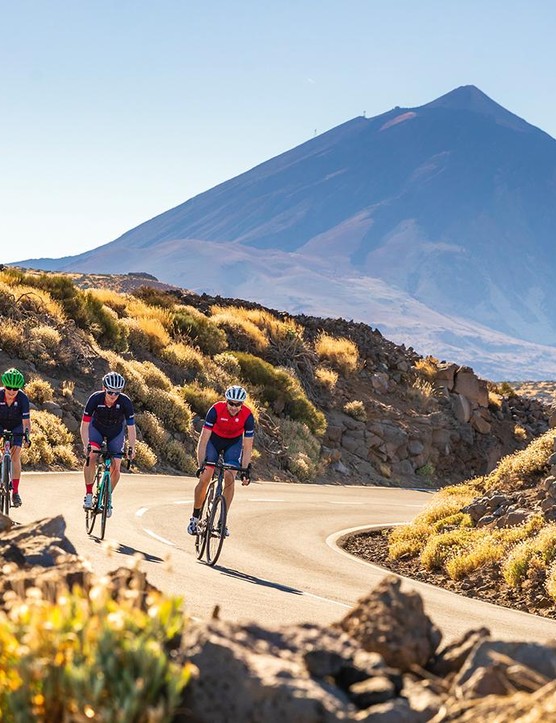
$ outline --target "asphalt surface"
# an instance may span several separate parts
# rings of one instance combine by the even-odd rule
[[[89,560],[95,572],[101,575],[120,566],[131,566],[139,558],[150,582],[166,593],[183,597],[185,611],[191,616],[207,620],[218,604],[221,618],[241,622],[254,621],[265,626],[307,622],[329,624],[342,618],[361,596],[366,595],[387,573],[380,568],[352,556],[339,549],[335,542],[346,532],[410,521],[428,502],[431,492],[390,488],[255,482],[246,488],[236,481],[236,492],[228,523],[231,532],[214,569],[195,559],[194,540],[185,531],[191,513],[195,478],[133,474],[123,474],[114,496],[114,515],[108,520],[105,542],[86,534],[83,508],[84,485],[81,473],[27,473],[23,475],[20,490],[24,505],[10,514],[17,523],[24,524],[61,514],[67,523],[66,533],[80,555]],[[423,596],[426,611],[448,640],[474,627],[488,626],[493,636],[500,639],[545,641],[556,637],[556,622],[465,597],[425,584],[404,579],[403,589],[415,589]]]

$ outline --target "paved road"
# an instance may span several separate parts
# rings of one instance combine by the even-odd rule
[[[428,503],[430,492],[389,488],[301,485],[258,481],[245,488],[238,484],[229,524],[231,535],[224,546],[218,565],[213,569],[195,560],[193,539],[184,532],[192,506],[194,478],[127,474],[123,476],[114,498],[115,513],[108,523],[105,543],[86,536],[82,503],[84,491],[81,473],[25,473],[20,490],[25,504],[12,512],[13,519],[23,524],[62,513],[66,520],[68,538],[99,574],[133,562],[133,555],[141,555],[149,581],[167,593],[182,595],[189,615],[206,619],[218,603],[223,619],[246,621],[255,620],[264,626],[314,621],[325,625],[338,620],[385,575],[384,570],[346,554],[334,544],[345,531],[408,521]],[[417,589],[424,599],[426,610],[448,640],[472,627],[487,625],[494,636],[505,639],[543,641],[556,637],[556,622],[455,595],[426,584],[405,580],[404,587]]]

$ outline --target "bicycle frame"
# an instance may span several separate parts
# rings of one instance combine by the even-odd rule
[[[0,512],[9,517],[11,498],[12,462],[11,457],[11,443],[14,436],[12,431],[4,430],[1,436],[4,441],[4,447],[2,457],[0,481]]]
[[[4,447],[2,457],[0,476],[0,512],[9,517],[11,502],[12,476],[12,469],[11,448],[14,437],[18,436],[25,437],[28,443],[29,438],[26,431],[22,433],[15,433],[10,430],[3,430],[0,435],[0,439],[4,440]]]
[[[111,505],[112,494],[111,467],[113,456],[104,446],[100,449],[92,449],[88,448],[87,465],[89,462],[91,453],[98,455],[93,487],[93,508],[85,510],[86,525],[87,533],[91,535],[94,528],[97,516],[100,515],[101,522],[99,538],[104,540],[108,510]]]
[[[220,555],[225,537],[227,514],[227,503],[223,493],[225,472],[229,470],[235,472],[242,471],[236,465],[225,463],[221,453],[214,465],[213,475],[209,484],[201,512],[195,544],[197,559],[201,560],[205,554],[207,564],[211,567],[215,565]]]

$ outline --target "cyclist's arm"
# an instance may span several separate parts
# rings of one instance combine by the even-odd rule
[[[128,424],[127,429],[128,439],[128,443],[130,451],[129,453],[132,460],[135,456],[136,438],[136,428],[135,424]]]
[[[30,410],[29,400],[27,396],[22,392],[22,399],[21,403],[22,411],[22,423],[24,434],[29,435],[31,431]]]
[[[244,437],[243,444],[242,455],[242,459],[241,464],[242,468],[246,468],[251,460],[253,449],[253,445],[254,441],[253,437]]]
[[[80,430],[81,439],[83,444],[84,450],[86,450],[89,443],[89,431],[90,421],[86,421],[83,419],[81,423]]]
[[[197,458],[199,467],[202,466],[206,458],[206,451],[208,442],[212,433],[211,429],[207,428],[203,428],[200,435],[197,447]]]

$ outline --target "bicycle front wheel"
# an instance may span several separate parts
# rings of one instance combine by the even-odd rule
[[[1,482],[2,486],[2,508],[0,511],[7,516],[9,516],[11,499],[10,497],[11,479],[11,457],[7,454],[2,461],[2,478]]]
[[[224,541],[226,531],[227,509],[226,501],[223,495],[219,494],[215,499],[213,503],[207,529],[206,544],[206,558],[207,562],[210,566],[214,566],[220,555]]]
[[[201,559],[205,551],[207,540],[207,532],[209,528],[208,524],[214,493],[214,485],[210,484],[205,500],[202,506],[197,529],[197,534],[195,540],[195,547],[197,559]]]
[[[101,522],[100,539],[103,540],[105,535],[106,523],[110,501],[110,476],[108,472],[106,472],[103,478],[101,491],[99,495],[99,502],[101,518]]]

